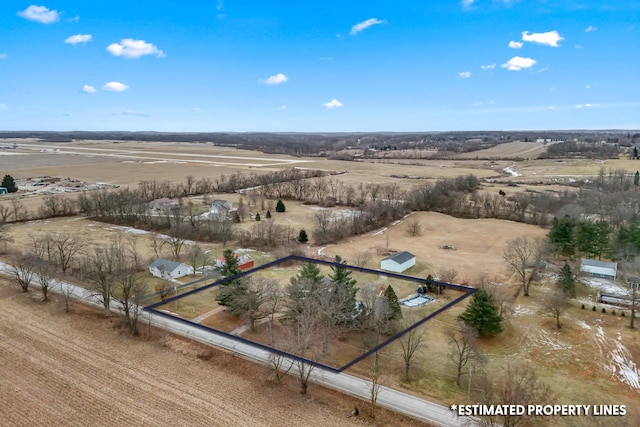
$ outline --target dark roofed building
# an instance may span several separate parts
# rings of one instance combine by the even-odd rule
[[[416,256],[404,250],[403,252],[399,252],[386,258],[381,261],[381,269],[389,271],[396,272],[400,273],[415,265],[416,261]]]

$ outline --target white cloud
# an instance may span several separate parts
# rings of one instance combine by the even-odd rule
[[[526,68],[529,68],[536,64],[537,61],[531,58],[527,58],[516,56],[507,61],[507,62],[501,65],[502,67],[512,71],[519,71]]]
[[[90,85],[84,85],[82,89],[82,91],[86,93],[90,93],[91,94],[96,92],[96,88]]]
[[[79,22],[80,18],[78,15],[75,16],[71,18],[69,18],[65,21],[70,22]]]
[[[462,0],[462,2],[461,2],[463,7],[468,8],[472,6],[475,1],[476,0]]]
[[[31,5],[23,11],[18,12],[18,16],[19,16],[28,20],[46,24],[57,22],[59,20],[60,14],[55,10],[51,10],[44,6]]]
[[[486,70],[491,70],[496,68],[496,64],[494,63],[495,64],[481,65],[480,67],[481,69]]]
[[[165,57],[164,53],[154,45],[143,40],[136,40],[129,38],[122,39],[120,43],[113,43],[106,48],[108,52],[115,56],[122,56],[126,58],[138,58],[145,55],[155,55],[158,57]]]
[[[585,85],[586,90],[587,89],[591,89],[591,85]]]
[[[1,110],[5,110],[9,109],[8,105],[1,103],[0,104],[0,112]]]
[[[149,115],[145,113],[136,111],[137,110],[130,110],[128,109],[122,112],[123,115],[130,115],[144,117],[149,117]]]
[[[350,32],[351,35],[354,35],[374,25],[377,25],[385,23],[385,21],[377,19],[378,18],[371,18],[357,24],[353,26]]]
[[[510,41],[509,43],[509,47],[515,49],[519,49],[523,47],[523,43],[521,42],[514,41]]]
[[[66,39],[65,39],[64,43],[75,45],[79,43],[86,43],[90,41],[92,41],[92,35],[88,34],[79,34],[71,36],[70,36]]]
[[[279,107],[276,109],[279,111],[285,111],[287,107],[285,106],[287,105],[283,105]]]
[[[121,92],[125,91],[130,87],[120,82],[116,82],[112,81],[113,82],[109,82],[104,85],[103,85],[102,89],[106,91]]]
[[[7,59],[8,55],[5,53],[0,53],[0,60],[2,60]]]
[[[343,106],[343,105],[340,101],[336,99],[332,99],[331,101],[324,104],[322,106],[328,109],[339,108]]]
[[[589,108],[596,107],[600,104],[596,104],[587,103],[583,104],[580,104],[576,105],[576,108],[580,109],[585,108]]]
[[[268,85],[276,85],[284,83],[288,81],[288,77],[284,74],[283,73],[280,73],[273,75],[264,80],[260,81]]]
[[[585,32],[589,32],[596,31],[597,29],[596,27],[592,26],[588,26],[585,30]]]
[[[559,47],[558,42],[565,39],[555,30],[547,32],[541,33],[531,33],[530,35],[528,31],[522,32],[522,40],[525,41],[555,47]]]
[[[466,79],[470,77],[471,76],[471,72],[469,71],[466,71],[458,73],[459,77]]]

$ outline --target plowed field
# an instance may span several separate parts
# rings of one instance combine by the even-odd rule
[[[265,381],[266,373],[263,368],[233,356],[157,332],[150,339],[132,338],[114,328],[118,320],[104,320],[93,310],[76,304],[69,315],[64,313],[59,302],[42,303],[35,290],[25,294],[20,293],[4,279],[0,281],[0,426],[15,426],[275,426],[294,425],[298,426],[359,425],[372,422],[365,416],[348,418],[354,404],[360,404],[363,413],[363,403],[313,385],[308,396],[298,394],[294,383],[277,386]],[[373,424],[386,425],[400,423],[400,418],[388,413]],[[402,425],[419,425],[410,421]]]

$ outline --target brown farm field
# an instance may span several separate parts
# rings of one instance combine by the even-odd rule
[[[152,425],[156,411],[168,422],[186,424],[174,417],[185,417],[190,425],[239,425],[249,406],[262,404],[260,393],[275,396],[279,406],[260,414],[250,412],[247,425],[304,425],[347,424],[342,417],[352,404],[349,399],[337,404],[338,415],[321,412],[334,404],[328,398],[312,395],[309,405],[319,420],[269,418],[291,413],[301,401],[294,390],[282,390],[265,383],[259,367],[253,367],[252,377],[216,377],[227,371],[251,370],[248,363],[237,370],[229,368],[237,362],[233,357],[170,337],[154,343],[139,342],[111,329],[112,321],[101,320],[91,311],[65,317],[54,305],[41,304],[36,297],[17,294],[16,284],[2,291],[2,334],[27,341],[17,349],[1,348],[12,357],[0,366],[0,381],[16,381],[10,390],[12,404],[40,415],[45,413],[45,404],[30,396],[38,395],[28,382],[19,382],[20,375],[46,390],[51,387],[63,390],[65,399],[78,398],[77,406],[60,399],[60,410],[40,425],[51,425],[63,417],[79,416],[78,426],[88,419],[77,407],[97,412],[96,425],[108,425],[108,413],[99,412],[99,402],[108,406],[111,393],[118,404],[133,408],[133,424]],[[216,178],[238,172],[249,173],[295,167],[324,169],[341,173],[331,177],[349,183],[397,183],[403,188],[432,179],[470,174],[498,180],[482,184],[482,191],[512,194],[518,191],[561,191],[568,180],[598,175],[600,168],[636,170],[640,163],[629,160],[559,160],[493,161],[466,159],[439,161],[424,159],[379,159],[374,162],[355,162],[274,155],[196,144],[88,142],[46,144],[24,141],[9,155],[0,155],[0,170],[18,178],[47,175],[128,186],[150,179],[184,181],[185,176]],[[637,402],[640,397],[638,331],[628,329],[628,317],[591,311],[595,290],[582,286],[579,298],[563,313],[563,328],[558,331],[543,309],[545,292],[554,282],[558,266],[550,265],[540,285],[533,288],[530,297],[519,296],[513,302],[513,313],[505,320],[505,331],[494,339],[480,342],[490,361],[485,370],[498,376],[506,363],[527,362],[552,389],[555,398],[548,404],[627,404],[628,416],[605,420],[613,425],[630,426],[640,425]],[[493,280],[513,295],[517,287],[515,279],[507,274],[502,255],[507,241],[520,236],[537,239],[548,234],[546,229],[514,222],[488,219],[459,219],[431,212],[418,212],[379,230],[328,246],[300,245],[307,256],[330,259],[339,254],[351,264],[364,251],[372,254],[366,266],[375,270],[388,252],[408,250],[417,256],[417,265],[404,273],[420,277],[457,273],[452,282],[477,285],[480,278]],[[427,340],[412,366],[412,382],[402,382],[403,365],[399,345],[391,345],[381,354],[386,371],[384,383],[445,404],[468,401],[467,388],[455,386],[449,361],[450,346],[445,332],[456,326],[456,317],[464,308],[464,303],[421,327]],[[79,233],[89,245],[101,245],[117,236],[124,240],[135,239],[145,260],[153,257],[145,235],[134,230],[102,224],[88,219],[68,218],[6,225],[5,233],[8,252],[28,249],[31,235],[61,231]],[[301,227],[311,232],[319,208],[288,200],[286,214],[273,213],[273,220],[297,232]],[[503,147],[502,157],[534,157],[531,146]],[[45,355],[62,341],[57,329],[76,338],[54,358]],[[604,420],[559,420],[550,420],[554,426],[604,425]],[[126,387],[138,387],[139,395],[152,396],[148,406],[143,399],[118,397]],[[5,406],[0,414],[17,426],[26,422]],[[98,378],[92,363],[105,363],[115,374]],[[415,219],[423,226],[421,236],[410,237],[406,225]],[[350,369],[350,373],[366,377],[370,364],[367,359]],[[231,418],[198,418],[200,413],[217,414],[225,404]],[[233,402],[224,401],[227,383],[241,390]],[[220,243],[198,243],[218,257],[224,249]],[[77,369],[79,381],[90,385],[72,385],[65,372]],[[40,197],[22,198],[29,209],[37,209]],[[283,269],[272,274],[284,282],[295,272]],[[238,203],[243,196],[238,194],[213,195]],[[19,358],[31,345],[44,350],[34,350],[32,358]],[[180,401],[175,415],[168,414],[169,401]],[[152,373],[178,372],[177,377],[150,377]],[[17,323],[11,319],[25,312],[30,322]],[[256,224],[247,219],[237,227],[244,230]],[[259,253],[261,262],[275,258],[273,254]],[[166,391],[168,397],[152,394],[155,387]],[[91,358],[87,349],[95,345],[99,351]],[[101,357],[113,346],[116,356]],[[84,393],[98,403],[83,403]],[[209,361],[202,360],[203,353],[216,355]],[[338,214],[348,214],[344,208],[331,208]],[[213,389],[212,400],[200,397]],[[231,241],[227,247],[235,249],[239,246]],[[93,344],[92,335],[98,336],[98,344]],[[69,359],[73,366],[58,362]],[[208,306],[197,308],[206,314]],[[121,424],[119,417],[109,424]],[[47,366],[62,370],[49,372]],[[515,174],[502,172],[509,167]],[[519,186],[506,186],[516,180]],[[580,301],[588,303],[582,311]],[[441,249],[444,244],[456,249]]]
[[[236,357],[155,330],[145,339],[132,339],[118,330],[116,319],[103,319],[94,309],[75,304],[70,314],[65,313],[60,301],[40,302],[34,292],[23,294],[5,279],[0,277],[0,335],[0,387],[3,403],[0,407],[1,424],[5,426],[64,426],[171,425],[205,426],[346,425],[424,425],[381,409],[375,422],[362,417],[347,418],[354,406],[364,407],[361,401],[315,386],[310,389],[310,395],[301,396],[290,378],[282,386],[276,386],[267,381],[264,368]]]

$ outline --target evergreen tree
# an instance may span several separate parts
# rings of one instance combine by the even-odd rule
[[[7,174],[8,175],[5,175],[2,181],[1,186],[7,188],[8,193],[13,193],[18,191],[13,177]]]
[[[260,214],[258,213],[256,213],[255,217],[255,221],[260,221],[261,219]]]
[[[357,323],[360,310],[356,300],[356,296],[358,289],[356,286],[357,281],[351,277],[351,271],[341,266],[347,263],[337,254],[334,261],[335,265],[331,266],[332,273],[328,277],[332,284],[329,302],[331,309],[333,323],[341,325],[352,325]]]
[[[308,241],[308,236],[305,230],[303,229],[301,229],[299,233],[298,240],[301,243],[307,243]]]
[[[397,295],[390,284],[385,290],[383,296],[387,301],[390,312],[387,320],[397,320],[402,318],[402,314],[400,304]]]
[[[476,330],[481,337],[489,337],[494,336],[502,331],[501,321],[504,319],[498,313],[498,309],[493,303],[492,298],[485,290],[481,289],[473,294],[471,301],[463,313],[458,317],[468,325]]]
[[[283,213],[285,212],[286,208],[284,204],[280,198],[277,203],[275,208],[276,210],[276,212]]]
[[[285,323],[292,323],[296,322],[302,312],[308,307],[318,305],[316,304],[305,304],[309,299],[318,298],[319,289],[323,277],[318,266],[312,263],[305,263],[296,276],[290,279],[290,284],[286,287],[287,301],[285,311],[282,321]]]
[[[575,238],[576,220],[566,214],[563,218],[559,218],[555,217],[552,222],[552,226],[548,236],[551,246],[560,253],[565,256],[571,257],[575,254],[576,244]]]
[[[559,289],[561,289],[567,297],[571,298],[575,298],[576,294],[575,283],[575,277],[568,263],[565,263],[560,272],[559,278],[556,283]]]
[[[266,214],[266,218],[269,219],[272,217],[270,210],[267,210]]]
[[[219,305],[227,307],[231,306],[238,295],[241,295],[246,290],[242,282],[242,281],[235,279],[220,285],[220,291],[217,300]],[[224,263],[219,272],[225,277],[230,277],[241,273],[237,258],[232,250],[228,249],[223,252]]]

